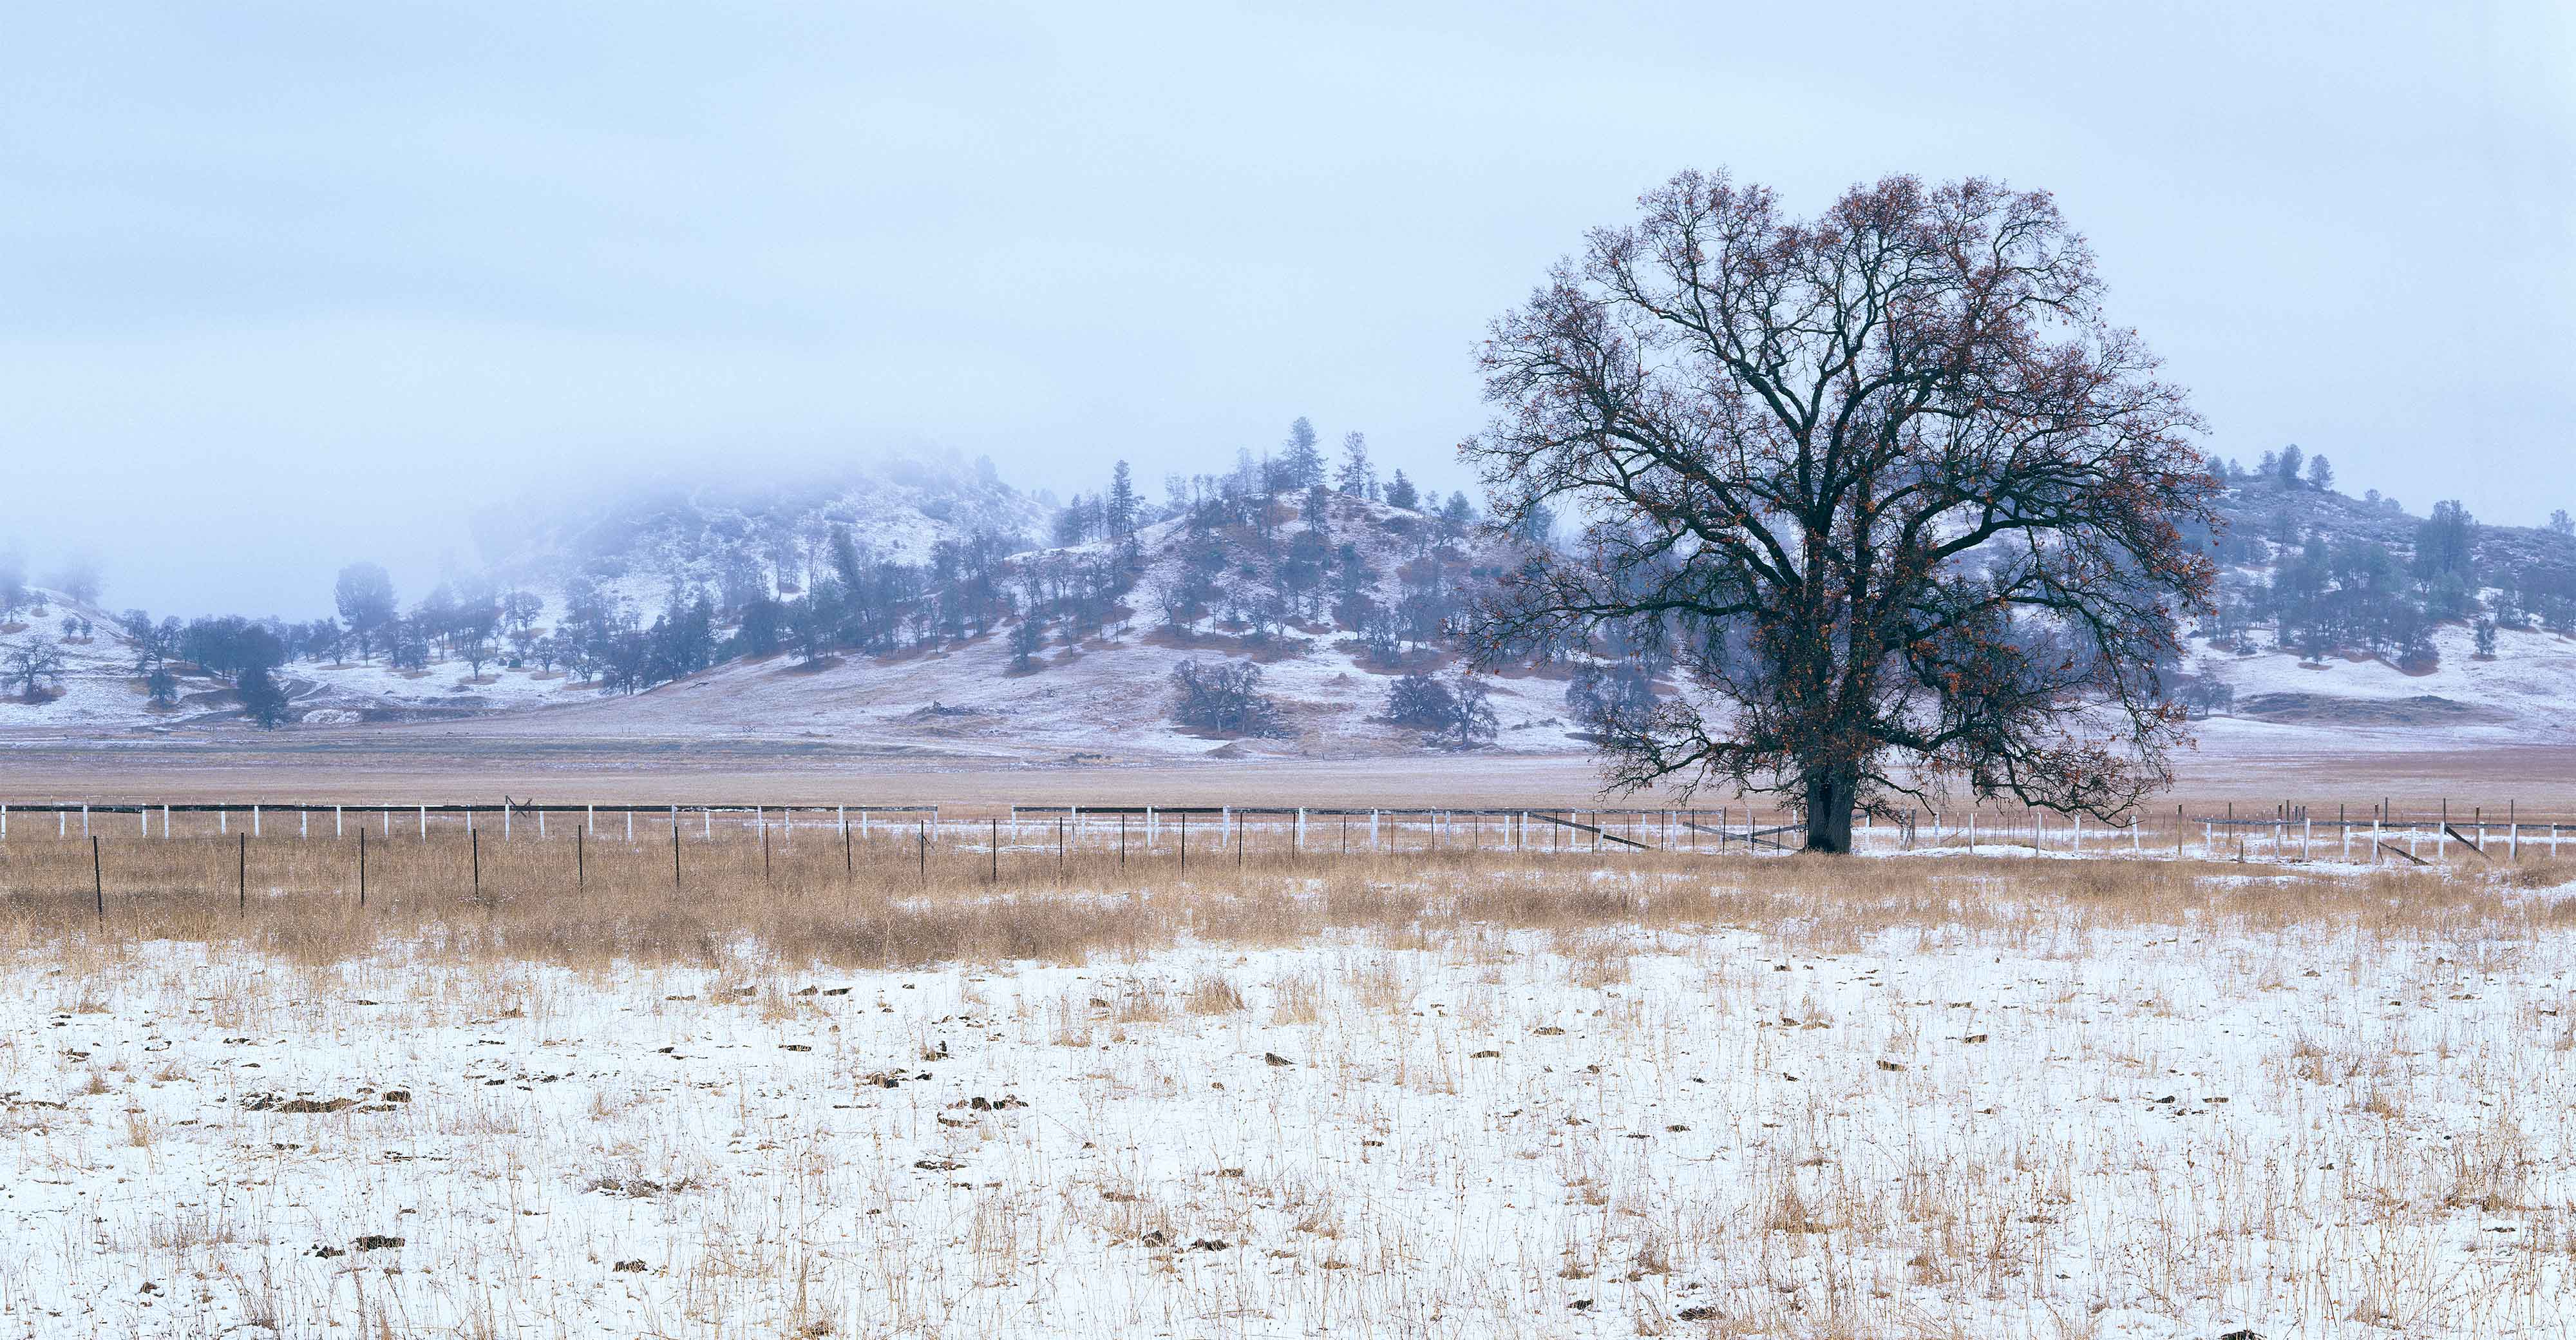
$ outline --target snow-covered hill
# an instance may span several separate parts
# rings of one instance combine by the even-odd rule
[[[1215,521],[1174,518],[1140,530],[1131,556],[1122,540],[1024,552],[1006,561],[1004,581],[1041,610],[1029,637],[1010,619],[965,641],[884,656],[839,654],[808,663],[790,653],[726,663],[642,694],[611,696],[563,671],[433,659],[421,670],[396,670],[384,660],[294,661],[277,673],[292,699],[292,729],[368,726],[536,711],[568,734],[819,736],[896,747],[1131,756],[1373,753],[1424,748],[1421,730],[1381,721],[1389,686],[1400,672],[1448,667],[1436,626],[1497,561],[1463,534],[1421,514],[1334,494],[1316,524],[1286,499],[1237,506]],[[169,710],[148,704],[131,648],[105,610],[73,608],[49,594],[45,620],[0,637],[0,656],[31,638],[59,643],[59,616],[73,612],[96,626],[92,640],[64,645],[59,694],[45,701],[0,701],[0,733],[115,733],[240,725],[230,686],[174,661],[181,697]],[[541,595],[540,632],[563,608],[554,575],[570,568],[649,614],[673,583],[702,584],[705,555],[688,535],[733,535],[740,512],[698,503],[651,512],[626,549],[600,551],[576,529],[522,555],[512,589]],[[1253,662],[1283,721],[1279,737],[1237,740],[1175,726],[1166,705],[1173,669],[1191,660]],[[1581,749],[1563,709],[1564,679],[1539,673],[1491,680],[1498,748],[1554,753]],[[898,520],[875,534],[906,544],[936,543],[959,519],[922,525]],[[1278,599],[1283,564],[1296,574],[1290,599]],[[913,505],[867,499],[880,514]]]
[[[1001,482],[988,459],[967,463],[952,453],[918,453],[854,461],[837,470],[790,479],[762,480],[727,474],[706,482],[650,484],[565,511],[531,499],[478,516],[474,529],[491,566],[478,582],[495,590],[535,593],[558,611],[565,588],[579,580],[648,617],[676,591],[703,589],[729,597],[751,590],[792,597],[827,567],[831,531],[846,527],[865,558],[917,565],[928,561],[937,545],[963,542],[979,532],[998,535],[1015,551],[1039,543],[1051,510],[1043,501]]]

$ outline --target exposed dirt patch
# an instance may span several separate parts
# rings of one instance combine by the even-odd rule
[[[2281,692],[2256,695],[2237,702],[2237,715],[2277,723],[2365,726],[2449,726],[2509,721],[2507,713],[2431,695],[2421,695],[2400,699],[2357,699],[2324,694]]]

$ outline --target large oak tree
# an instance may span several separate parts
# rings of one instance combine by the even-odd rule
[[[2178,653],[2177,617],[2206,607],[2213,565],[2183,540],[2184,522],[2214,523],[2210,472],[2185,437],[2200,424],[2135,334],[2105,321],[2092,254],[2047,196],[1973,179],[1935,187],[1906,176],[1852,189],[1816,219],[1785,217],[1769,190],[1688,171],[1643,198],[1641,220],[1595,231],[1520,308],[1496,320],[1479,354],[1495,421],[1460,450],[1481,472],[1505,531],[1554,508],[1581,520],[1579,542],[1531,554],[1482,611],[1483,650],[1496,659],[1535,645],[1595,645],[1602,634],[1670,649],[1678,691],[1633,699],[1596,725],[1612,787],[1731,785],[1799,797],[1810,850],[1848,851],[1854,810],[1965,788],[2048,808],[2116,816],[2171,779],[2166,757],[2185,729],[2159,670]]]

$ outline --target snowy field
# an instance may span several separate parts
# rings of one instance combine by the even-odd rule
[[[397,905],[376,924],[294,903],[93,931],[83,899],[11,905],[0,1030],[7,1178],[0,1185],[0,1319],[18,1335],[2223,1336],[2561,1336],[2575,1329],[2576,864],[2479,877],[1957,857],[1836,862],[1659,860],[1627,872],[1515,863],[1212,874],[1205,883],[831,901],[808,889],[791,910],[747,893],[683,910]],[[903,903],[970,928],[956,953],[912,941]]]

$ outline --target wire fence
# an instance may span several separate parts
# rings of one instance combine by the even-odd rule
[[[1170,854],[1177,861],[1189,848],[1303,856],[1507,851],[1528,854],[1787,855],[1805,848],[1805,827],[1795,812],[1745,805],[1673,808],[1535,807],[1322,807],[1120,804],[641,804],[174,803],[93,801],[0,804],[0,845],[33,840],[355,840],[364,833],[382,841],[459,834],[497,842],[569,840],[712,842],[744,834],[781,844],[834,840],[852,848],[895,837],[946,851]],[[2362,810],[2339,804],[2328,818],[2315,807],[2284,802],[2261,814],[2235,807],[2136,812],[2120,825],[2037,809],[1910,810],[1863,816],[1853,825],[1853,848],[1866,853],[1959,851],[2206,860],[2441,865],[2576,853],[2576,818],[2528,813],[2509,800],[2499,815],[2479,806],[2406,812],[2380,801]]]

